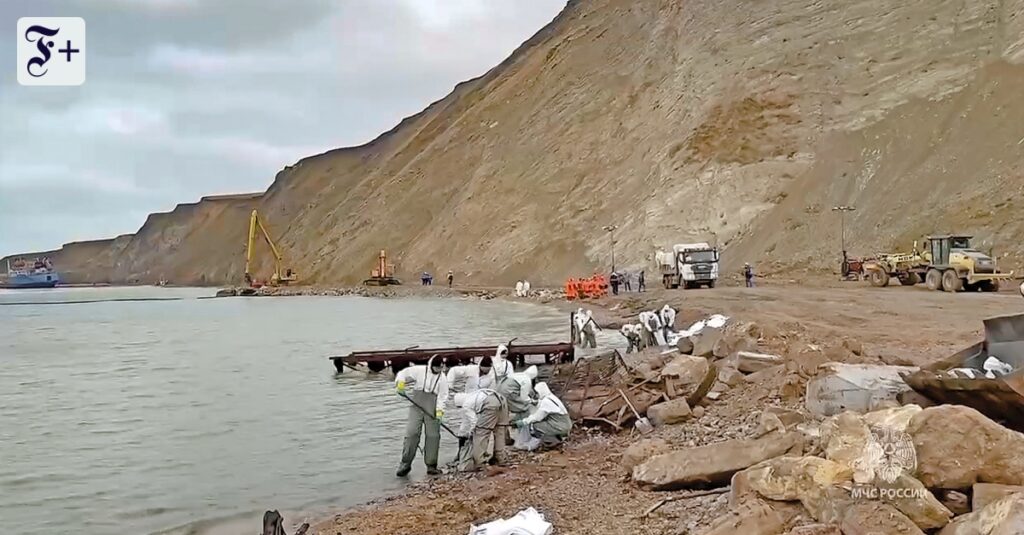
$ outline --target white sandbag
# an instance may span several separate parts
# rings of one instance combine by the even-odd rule
[[[992,378],[997,375],[1000,376],[1012,373],[1013,367],[1010,365],[993,356],[989,356],[986,360],[983,365],[987,377]]]
[[[726,316],[719,314],[715,314],[708,318],[707,322],[707,326],[714,328],[720,328],[724,326],[727,322],[729,318]]]
[[[545,520],[542,514],[531,507],[521,511],[516,515],[508,519],[497,520],[480,526],[472,525],[468,535],[549,535],[553,533],[551,524]]]

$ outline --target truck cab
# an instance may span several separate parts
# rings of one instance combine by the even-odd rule
[[[663,283],[666,288],[673,289],[682,286],[687,289],[703,286],[714,288],[719,275],[719,252],[717,248],[706,243],[674,244],[672,252],[659,252],[656,256],[663,279]]]

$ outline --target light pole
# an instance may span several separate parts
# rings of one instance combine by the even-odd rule
[[[603,231],[604,230],[610,233],[611,251],[611,271],[615,272],[614,241],[614,231],[619,227],[616,225],[608,225],[603,227]]]
[[[839,205],[832,207],[832,211],[836,212],[840,212],[841,218],[841,249],[842,253],[841,274],[844,278],[848,276],[849,266],[848,268],[847,252],[845,242],[845,214],[856,210],[854,206]]]

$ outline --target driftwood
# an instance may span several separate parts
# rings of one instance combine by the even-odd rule
[[[674,496],[662,499],[649,508],[643,513],[642,518],[645,518],[667,503],[675,501],[684,500],[705,496],[725,493],[730,491],[732,487],[726,487],[692,492],[682,495]]]
[[[284,519],[277,510],[272,511],[266,511],[263,520],[263,528],[262,535],[288,535],[284,529]],[[293,535],[305,535],[310,527],[308,523],[303,523]]]

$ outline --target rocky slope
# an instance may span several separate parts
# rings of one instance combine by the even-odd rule
[[[128,244],[112,242],[110,278],[119,281],[169,279],[175,282],[216,283],[240,278],[247,211],[256,205],[272,225],[288,261],[306,282],[351,284],[367,275],[378,249],[388,249],[403,275],[454,269],[461,280],[498,285],[524,277],[551,284],[609,264],[609,238],[602,225],[618,224],[616,254],[619,266],[649,267],[654,249],[698,237],[724,244],[727,270],[752,260],[764,270],[834,268],[839,251],[839,219],[829,208],[839,203],[858,207],[848,218],[848,249],[855,254],[908,246],[924,232],[971,231],[1010,268],[1024,263],[1023,220],[1017,216],[1024,190],[1024,102],[1019,97],[1024,75],[1024,0],[882,0],[753,2],[741,0],[573,0],[559,16],[501,64],[367,145],[311,156],[282,171],[262,198],[207,202],[151,217]],[[104,272],[73,262],[64,269],[102,278]]]

